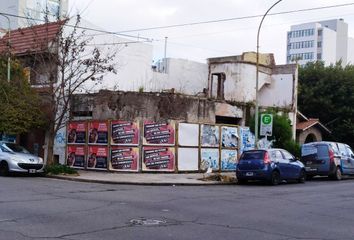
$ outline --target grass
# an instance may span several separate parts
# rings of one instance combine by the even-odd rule
[[[77,170],[74,169],[67,166],[67,165],[56,164],[54,165],[50,165],[45,167],[45,173],[48,175],[61,175],[59,174],[68,175],[66,174],[72,175],[76,175],[78,174]]]

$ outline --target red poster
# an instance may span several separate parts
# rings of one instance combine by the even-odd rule
[[[108,143],[108,124],[107,122],[93,121],[94,122],[89,122],[88,127],[88,133],[89,131],[88,139],[88,143],[91,144],[103,144],[107,145]]]
[[[67,165],[71,167],[80,168],[84,168],[85,166],[85,146],[68,146],[67,149]]]
[[[87,165],[87,168],[90,169],[107,169],[108,149],[108,147],[100,146],[89,146]]]
[[[86,142],[86,123],[84,122],[72,122],[68,124],[67,132],[68,130],[67,137],[67,143],[70,144],[85,144]]]
[[[140,136],[139,133],[139,124],[138,122],[118,121],[112,121],[111,124],[112,137],[111,142],[112,145],[138,145]]]
[[[144,147],[143,150],[144,151],[143,156],[143,170],[160,171],[174,171],[175,165],[175,149],[170,147]]]
[[[112,147],[111,150],[111,165],[113,170],[130,171],[138,171],[139,153],[139,148],[133,147]]]
[[[175,127],[173,122],[171,123],[167,122],[163,123],[157,123],[149,121],[144,121],[144,145],[174,145],[175,143]]]

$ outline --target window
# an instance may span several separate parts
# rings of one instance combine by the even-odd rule
[[[323,31],[324,30],[320,29],[318,31],[318,36],[322,36]]]
[[[317,42],[317,47],[320,48],[322,47],[322,42],[320,41]]]
[[[225,73],[213,73],[211,76],[211,97],[213,97],[219,99],[224,99],[224,82],[226,78]]]
[[[317,55],[317,60],[321,60],[322,59],[322,55],[323,54],[319,53]]]
[[[284,150],[282,152],[284,156],[285,159],[290,160],[294,159],[293,155],[292,155],[288,152]]]

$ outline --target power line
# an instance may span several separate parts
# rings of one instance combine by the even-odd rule
[[[151,41],[151,39],[149,38],[139,36],[135,36],[127,34],[120,33],[109,31],[86,27],[81,26],[77,26],[69,24],[64,24],[65,26],[85,30],[93,31],[102,33],[106,34],[124,36],[122,37],[137,38],[143,39],[147,41]],[[42,19],[38,19],[30,17],[21,16],[13,14],[8,13],[0,12],[0,15],[4,15],[6,16],[19,18],[29,20],[42,22],[47,23],[46,21]]]
[[[162,29],[173,28],[189,26],[199,25],[206,24],[223,22],[241,20],[256,18],[263,17],[263,14],[259,15],[252,15],[239,17],[220,19],[204,21],[187,23],[178,24],[161,26],[152,27],[136,29],[120,31],[116,33],[125,33],[143,31]],[[268,16],[282,15],[286,14],[302,12],[320,10],[334,8],[341,7],[350,6],[354,5],[354,3],[348,3],[346,4],[340,4],[328,6],[320,7],[309,8],[294,10],[280,12],[272,13],[268,14]]]

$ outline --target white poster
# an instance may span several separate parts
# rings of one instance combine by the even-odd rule
[[[221,169],[224,170],[234,170],[236,169],[237,159],[237,150],[225,150],[225,149],[221,151]]]
[[[201,125],[201,144],[202,146],[211,147],[219,147],[219,126],[211,125]]]
[[[178,144],[181,146],[185,146],[198,147],[199,127],[199,125],[197,124],[179,123],[178,134]]]
[[[222,147],[225,148],[234,148],[238,147],[238,139],[239,137],[237,131],[238,133],[238,131],[237,127],[232,127],[222,126],[222,131],[221,135],[222,141]]]
[[[197,171],[198,169],[198,155],[199,149],[197,148],[179,148],[178,151],[178,170],[181,171]]]
[[[218,170],[219,168],[219,149],[209,149],[205,148],[207,149],[201,149],[201,167],[200,165],[201,170],[206,170],[210,168],[213,170]]]

